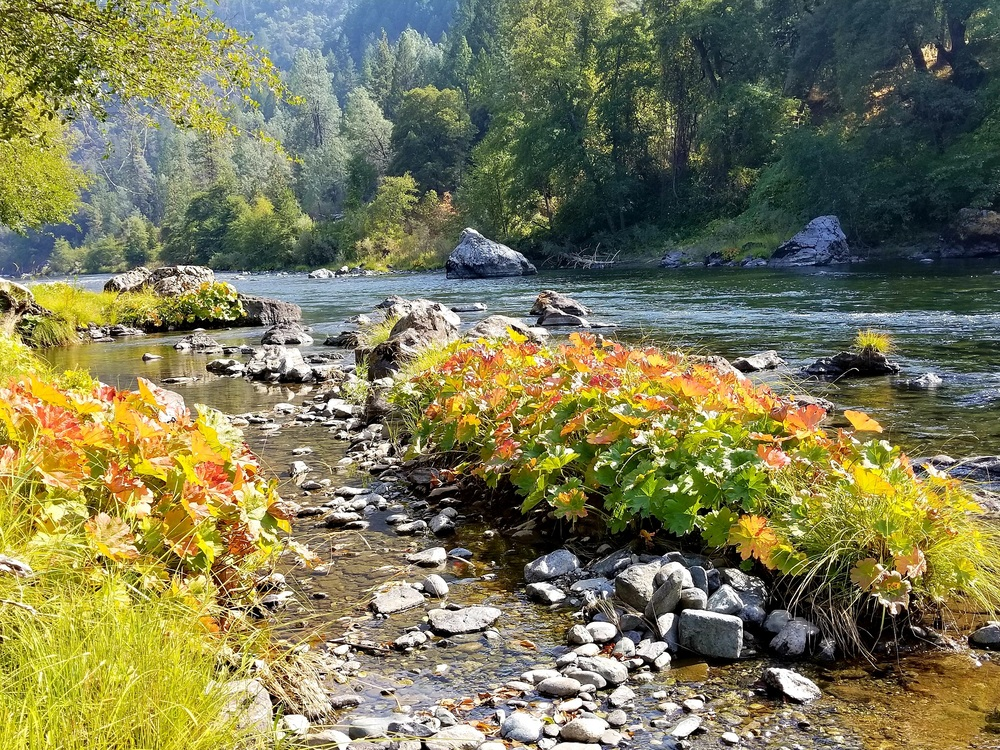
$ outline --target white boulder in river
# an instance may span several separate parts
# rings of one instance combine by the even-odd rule
[[[448,258],[446,264],[446,276],[450,279],[463,279],[486,278],[532,275],[537,273],[537,269],[520,253],[502,244],[486,238],[474,229],[468,228],[463,231],[458,245]]]
[[[836,216],[822,216],[813,220],[800,232],[780,246],[768,261],[768,265],[777,267],[792,266],[821,266],[836,263],[850,263],[850,253],[846,236]]]

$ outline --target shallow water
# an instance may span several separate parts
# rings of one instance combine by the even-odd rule
[[[867,265],[838,270],[772,271],[767,270],[547,272],[535,278],[455,282],[436,274],[314,280],[301,276],[220,276],[247,292],[300,303],[318,341],[345,328],[344,321],[392,294],[458,303],[485,302],[491,313],[525,316],[539,290],[550,287],[577,298],[594,310],[593,320],[618,322],[620,338],[739,356],[774,347],[790,366],[767,381],[825,396],[844,406],[866,409],[913,453],[949,453],[958,456],[1000,452],[1000,367],[1000,287],[999,263]],[[923,654],[877,669],[856,666],[831,672],[807,667],[828,696],[810,708],[784,707],[754,691],[761,663],[730,665],[681,664],[640,689],[638,705],[655,706],[650,693],[666,689],[674,700],[699,693],[708,699],[713,730],[697,739],[693,747],[718,747],[720,731],[754,729],[759,736],[745,747],[999,748],[1000,736],[984,731],[987,713],[1000,707],[1000,665],[973,663],[967,655]],[[526,601],[520,593],[522,565],[539,551],[529,543],[484,534],[489,521],[469,517],[446,547],[463,546],[475,551],[474,566],[450,562],[445,576],[452,587],[451,600],[464,604],[488,602],[504,610],[497,644],[476,636],[408,657],[361,657],[366,669],[358,685],[367,701],[361,712],[376,714],[404,704],[422,708],[441,700],[491,692],[529,667],[550,666],[562,651],[564,630],[573,622],[570,608],[547,610]],[[371,588],[400,576],[419,581],[425,573],[406,566],[405,553],[434,544],[430,539],[400,538],[385,526],[382,513],[365,533],[301,529],[330,564],[328,575],[305,578],[292,622],[301,632],[340,637],[350,627],[353,637],[388,643],[423,615],[420,609],[377,622],[364,615]],[[205,403],[230,413],[269,412],[277,402],[298,402],[313,389],[261,385],[213,376],[203,369],[209,357],[174,351],[179,335],[167,334],[48,352],[57,368],[84,367],[106,382],[130,388],[138,375],[158,382],[169,376],[195,376],[199,381],[173,387],[191,403]],[[901,377],[802,385],[793,372],[814,359],[843,349],[863,326],[892,333],[904,371]],[[337,483],[362,480],[332,469],[346,448],[322,428],[302,425],[273,434],[249,427],[246,438],[274,472],[287,468],[293,448],[309,444],[316,452],[305,460]],[[258,343],[260,329],[212,332],[222,344]],[[903,381],[933,371],[945,379],[938,389],[906,388]],[[286,495],[308,505],[295,486],[287,485]],[[81,283],[98,288],[106,277],[87,277]],[[144,364],[143,352],[159,353],[165,358]],[[490,711],[483,705],[469,715],[485,717]],[[654,747],[663,735],[642,735]],[[461,315],[467,323],[484,315]],[[396,697],[380,694],[390,686]]]

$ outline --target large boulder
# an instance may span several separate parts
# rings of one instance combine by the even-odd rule
[[[836,216],[822,216],[813,220],[800,232],[780,246],[771,257],[768,265],[776,267],[805,266],[819,266],[850,262],[850,252],[846,237]]]
[[[540,315],[544,313],[547,308],[552,308],[571,315],[582,316],[588,315],[591,311],[582,304],[575,300],[563,294],[550,290],[544,290],[538,295],[529,313],[533,315]]]
[[[21,316],[28,313],[39,314],[43,310],[37,304],[33,294],[27,287],[10,280],[0,278],[0,314],[11,314],[17,316]]]
[[[215,279],[213,270],[204,266],[182,265],[162,267],[151,272],[144,286],[151,287],[156,294],[166,297],[180,296],[198,290],[204,283],[213,283]]]
[[[450,279],[492,278],[531,275],[537,273],[537,269],[520,253],[500,243],[488,239],[475,230],[467,227],[462,233],[459,244],[449,257],[446,264],[446,276]]]
[[[141,266],[125,273],[114,276],[106,282],[103,288],[105,292],[124,293],[138,291],[144,287],[152,272],[149,268]]]
[[[429,347],[446,345],[457,338],[460,318],[442,304],[425,300],[417,300],[411,303],[411,311],[399,319],[393,328],[387,341],[377,346],[371,353],[369,359],[369,379],[374,380],[390,376],[397,371],[408,361],[418,356],[421,351]]]
[[[247,295],[240,293],[239,299],[244,311],[244,316],[237,322],[241,325],[252,326],[268,326],[297,323],[302,320],[302,310],[298,305],[270,298]]]
[[[837,380],[849,378],[875,377],[900,373],[900,366],[888,360],[884,354],[877,352],[842,352],[834,356],[822,358],[804,368],[803,373],[816,378],[826,380]]]

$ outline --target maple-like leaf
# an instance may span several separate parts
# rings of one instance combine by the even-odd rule
[[[766,565],[770,565],[770,555],[779,542],[773,529],[768,526],[768,519],[757,515],[743,515],[732,527],[729,534],[729,544],[737,547],[743,560],[756,558]]]
[[[872,432],[883,433],[883,427],[875,420],[863,412],[851,410],[845,410],[844,415],[848,420],[856,431],[863,432]]]
[[[809,404],[805,406],[789,409],[784,419],[784,423],[788,429],[797,435],[802,435],[815,432],[827,415],[824,409],[814,404]]]
[[[791,459],[779,446],[758,445],[757,453],[767,467],[778,470],[783,469],[791,464]]]
[[[927,569],[926,559],[924,553],[915,545],[912,552],[907,555],[895,557],[895,568],[902,576],[913,579],[923,576]]]
[[[897,615],[908,607],[912,586],[910,582],[903,579],[899,571],[892,571],[883,576],[872,588],[872,594],[883,607],[893,616]]]
[[[115,561],[122,562],[136,559],[140,554],[134,544],[134,537],[128,524],[120,518],[114,518],[107,514],[102,512],[88,520],[84,525],[87,535],[97,552]]]
[[[852,470],[852,475],[854,479],[856,487],[863,493],[888,497],[893,497],[896,493],[896,488],[879,474],[872,470],[867,469],[857,464]]]
[[[869,591],[875,583],[881,580],[886,572],[885,568],[874,558],[867,558],[858,562],[852,569],[850,573],[850,580],[865,591]]]

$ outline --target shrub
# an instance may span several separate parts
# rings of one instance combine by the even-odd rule
[[[160,307],[160,317],[165,325],[178,327],[199,324],[212,324],[236,321],[243,317],[244,311],[235,288],[224,282],[205,282],[195,291],[173,298],[163,298]]]
[[[0,391],[0,485],[11,502],[26,503],[39,533],[54,538],[79,533],[96,553],[111,564],[128,564],[146,585],[165,586],[173,575],[186,582],[197,581],[210,594],[209,582],[218,585],[225,597],[239,594],[248,573],[268,560],[278,545],[280,531],[289,531],[289,518],[277,494],[275,481],[262,478],[260,465],[222,414],[199,405],[197,418],[169,393],[141,379],[137,392],[120,391],[100,383],[79,389],[63,389],[30,375]]]
[[[850,608],[872,599],[894,614],[906,608],[914,596],[934,604],[959,591],[993,609],[1000,601],[1000,551],[995,534],[972,518],[978,506],[960,485],[935,474],[920,479],[900,451],[881,440],[861,440],[861,433],[882,431],[866,414],[847,412],[853,428],[830,435],[820,426],[827,413],[817,405],[798,406],[768,389],[685,355],[597,342],[594,337],[574,334],[566,345],[550,349],[521,340],[456,345],[445,361],[396,388],[396,403],[416,402],[421,411],[411,447],[415,452],[440,451],[455,454],[459,467],[495,486],[508,480],[522,497],[525,513],[545,503],[555,517],[575,522],[592,514],[603,519],[612,533],[653,523],[679,538],[697,533],[709,547],[735,547],[742,558],[794,578],[811,590],[837,591],[841,605]]]

